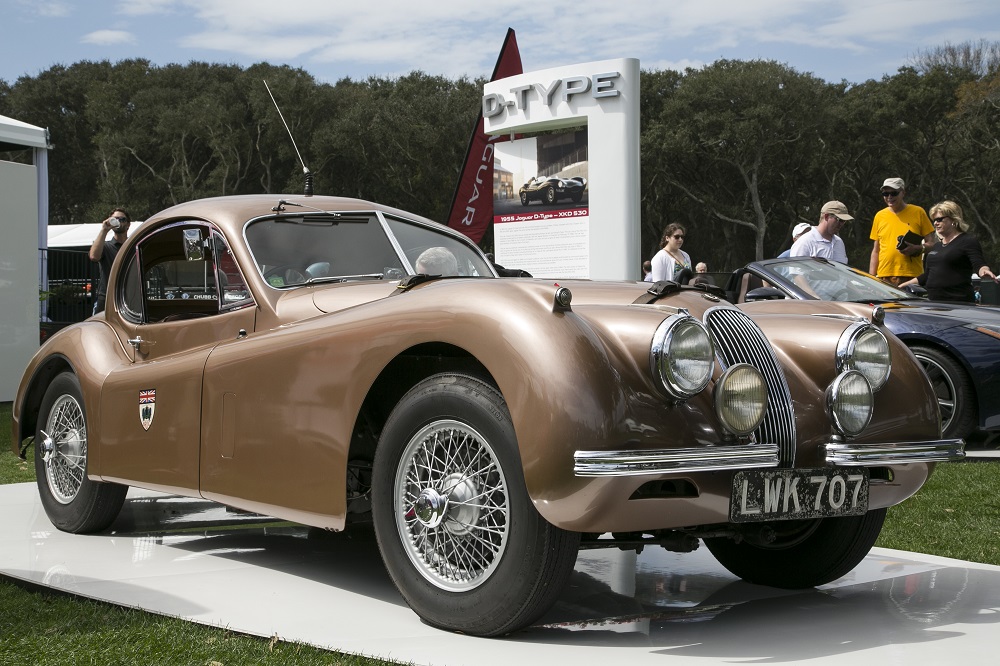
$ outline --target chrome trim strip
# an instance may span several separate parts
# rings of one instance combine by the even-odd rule
[[[747,363],[759,369],[768,384],[767,410],[764,419],[756,432],[757,441],[774,442],[780,445],[782,467],[794,467],[797,441],[793,404],[783,370],[767,337],[751,318],[731,305],[721,305],[708,309],[702,319],[712,334],[720,364],[723,369],[741,362]]]
[[[779,463],[778,444],[750,444],[738,446],[726,446],[660,450],[578,451],[574,452],[574,475],[584,477],[655,475],[674,472],[716,471],[720,470],[777,467]]]
[[[859,443],[831,442],[821,445],[825,451],[825,458],[828,465],[848,465],[897,464],[921,462],[946,462],[959,461],[965,458],[965,442],[961,439],[947,439],[917,442],[898,442],[869,444]]]

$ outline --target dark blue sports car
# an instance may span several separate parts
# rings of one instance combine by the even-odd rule
[[[576,204],[582,200],[588,182],[584,177],[562,178],[551,176],[537,176],[525,183],[519,190],[519,197],[522,205],[526,206],[533,200],[538,200],[546,204],[553,204],[562,199],[569,199]]]
[[[788,299],[833,301],[862,306],[856,312],[860,317],[872,311],[872,306],[881,306],[887,328],[904,342],[922,364],[938,397],[944,436],[969,439],[1000,438],[1000,308],[950,302],[936,302],[892,287],[859,270],[822,259],[800,257],[753,262],[731,274],[726,288],[728,299],[753,311],[780,310]],[[848,305],[845,316],[856,313]]]

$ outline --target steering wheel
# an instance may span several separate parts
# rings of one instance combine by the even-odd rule
[[[299,269],[289,263],[283,265],[279,265],[267,270],[263,274],[264,279],[272,286],[278,287],[305,283],[307,278]],[[278,284],[271,278],[276,278],[282,282]]]

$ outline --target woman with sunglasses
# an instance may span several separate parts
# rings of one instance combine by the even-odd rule
[[[670,223],[665,230],[661,242],[661,248],[651,260],[652,267],[651,280],[655,282],[666,280],[673,280],[684,269],[691,270],[692,265],[690,256],[681,249],[686,233],[685,229],[680,223]]]
[[[924,258],[924,273],[899,285],[918,284],[925,287],[931,300],[975,302],[975,295],[970,276],[974,273],[983,279],[998,279],[985,262],[979,241],[968,232],[969,226],[964,219],[961,207],[953,201],[944,201],[933,206],[929,212],[939,240],[928,250]]]
[[[870,238],[875,242],[871,255],[869,273],[896,287],[923,272],[921,253],[935,242],[934,229],[924,208],[904,202],[905,184],[902,178],[894,177],[884,181],[880,192],[887,206],[875,215]],[[922,244],[901,243],[900,237],[909,234],[915,234],[924,239]]]

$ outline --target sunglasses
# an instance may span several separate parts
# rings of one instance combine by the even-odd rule
[[[673,235],[672,238],[677,239],[683,239],[686,237],[683,235]]]
[[[940,217],[934,218],[933,217],[932,222],[937,223],[942,221],[946,219],[950,219],[950,216],[942,216]]]
[[[882,196],[885,197],[894,197],[899,195],[899,191],[882,191]]]

